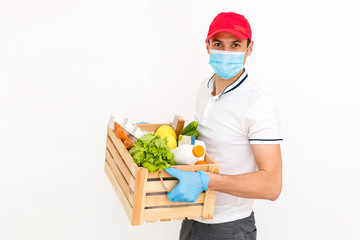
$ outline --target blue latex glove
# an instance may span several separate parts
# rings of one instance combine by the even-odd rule
[[[168,199],[174,202],[195,202],[200,194],[202,192],[208,189],[209,178],[206,173],[202,170],[198,172],[184,171],[173,168],[166,168],[165,170],[166,172],[179,180],[179,182],[176,186],[172,191],[167,193]]]

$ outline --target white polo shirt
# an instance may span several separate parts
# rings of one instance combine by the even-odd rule
[[[221,174],[234,175],[257,171],[257,166],[251,148],[251,144],[279,144],[282,140],[280,136],[280,119],[278,110],[274,103],[253,83],[245,70],[238,80],[226,88],[220,95],[212,96],[214,85],[214,76],[201,82],[197,97],[195,118],[199,123],[198,128],[200,135],[199,139],[205,142],[207,151],[219,165]],[[196,220],[205,223],[219,223],[232,221],[250,216],[253,209],[253,199],[242,198],[219,192],[217,191],[214,215],[213,220]]]

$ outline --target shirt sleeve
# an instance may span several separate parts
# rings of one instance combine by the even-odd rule
[[[248,130],[248,137],[251,144],[278,144],[282,142],[280,124],[281,121],[279,111],[276,105],[269,99],[264,97],[254,104],[251,108],[246,115],[245,120],[245,124]]]

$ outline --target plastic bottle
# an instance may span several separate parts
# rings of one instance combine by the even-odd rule
[[[196,140],[195,137],[191,136],[187,136],[181,135],[179,137],[179,141],[178,146],[187,145],[201,145],[204,149],[205,152],[206,150],[206,146],[205,142],[200,140]],[[205,156],[205,154],[198,159],[200,160],[204,160]]]
[[[204,142],[200,140],[195,140],[195,144],[193,145],[198,145],[202,146],[204,150],[204,154],[200,157],[199,156],[199,160],[204,160],[205,158],[206,146],[205,142]]]
[[[189,164],[193,164],[205,155],[205,151],[204,147],[200,145],[195,145],[185,144],[171,150],[174,154],[174,159],[177,165],[178,164],[182,164],[180,165]]]

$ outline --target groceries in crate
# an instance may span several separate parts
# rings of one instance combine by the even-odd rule
[[[134,144],[125,133],[121,126],[117,123],[115,121],[115,131],[117,135],[118,139],[119,137],[120,139],[124,144],[126,148],[127,149],[128,149],[132,148]]]
[[[175,130],[176,136],[179,136],[181,131],[183,130],[185,122],[185,120],[182,116],[176,115],[175,116],[171,124],[171,127]]]
[[[134,146],[129,151],[135,162],[139,166],[147,168],[151,172],[155,172],[160,169],[164,169],[169,167],[175,164],[174,155],[167,146],[165,140],[159,136],[153,133],[148,133],[137,140]]]
[[[201,160],[200,160],[196,162],[195,165],[204,164],[208,164],[208,162]]]
[[[180,135],[193,136],[194,136],[196,140],[199,137],[200,133],[197,129],[198,123],[197,121],[193,121],[187,125],[181,132]]]
[[[204,157],[205,153],[205,148],[201,145],[184,144],[172,150],[171,150],[174,154],[174,159],[176,164],[182,164],[180,165],[190,164],[194,164],[201,159],[200,158],[200,157]]]
[[[109,121],[109,127],[114,130],[117,136],[123,143],[128,150],[135,162],[138,166],[147,168],[151,172],[155,172],[160,169],[164,169],[176,164],[195,164],[206,163],[204,159],[206,148],[205,143],[196,139],[199,137],[200,133],[197,129],[198,123],[197,121],[192,121],[184,128],[184,120],[180,117],[176,115],[173,124],[160,126],[154,133],[144,131],[126,118],[119,115],[112,115]],[[176,130],[171,126],[175,126]]]
[[[136,142],[138,138],[139,138],[145,135],[147,132],[142,130],[134,123],[133,123],[130,121],[128,119],[116,114],[111,116],[109,122],[109,126],[112,130],[116,131],[115,127],[115,123],[119,124],[124,132],[132,142]]]
[[[204,151],[206,151],[206,147],[205,142],[204,142],[200,140],[195,140],[195,138],[194,136],[190,136],[180,135],[179,138],[178,146],[187,145],[185,144],[194,145],[201,145],[204,149]],[[198,159],[200,160],[204,160],[204,155],[203,155]]]
[[[197,141],[195,137],[193,136],[191,136],[179,135],[178,140],[178,146],[185,144],[189,144],[194,145],[195,143],[195,141]]]
[[[159,127],[155,133],[155,134],[159,136],[163,139],[166,139],[167,143],[167,146],[171,149],[173,149],[177,147],[177,141],[176,139],[177,137],[174,129],[168,125],[164,125],[160,127]]]

